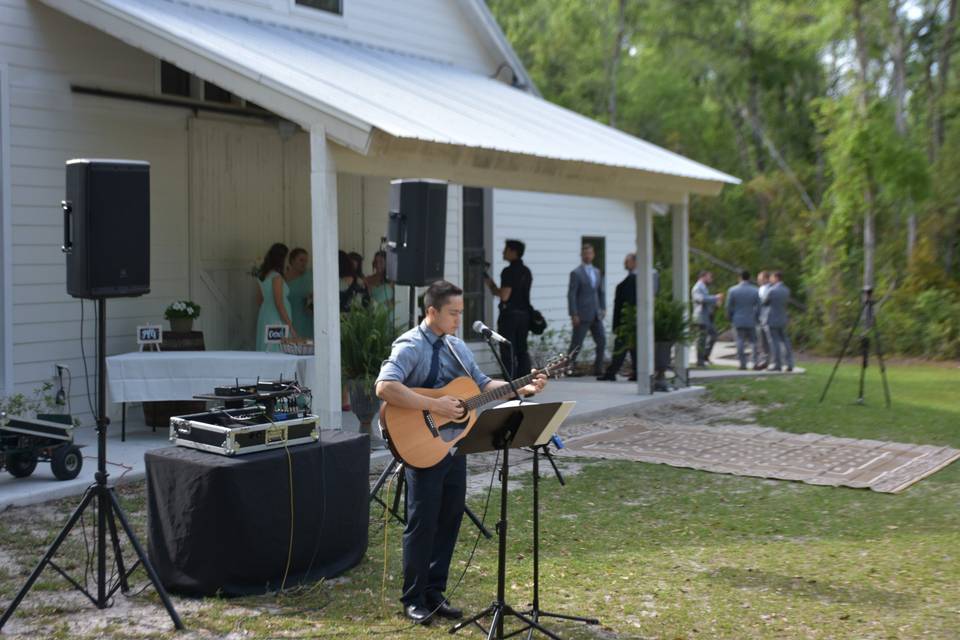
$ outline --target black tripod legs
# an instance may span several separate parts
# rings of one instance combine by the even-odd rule
[[[370,502],[376,502],[386,509],[401,525],[406,525],[406,513],[404,504],[404,514],[400,513],[400,503],[404,494],[405,478],[403,464],[394,458],[380,475],[371,490],[369,498]],[[395,473],[398,478],[393,498],[392,505],[388,505],[380,495],[380,494],[389,477]],[[492,539],[492,534],[469,506],[465,505],[464,512],[486,539]]]
[[[863,312],[863,307],[861,307],[856,320],[852,326],[850,331],[845,340],[843,346],[821,395],[819,402],[823,402],[831,385],[837,371],[843,359],[846,354],[850,344],[860,322]]]
[[[121,525],[136,553],[140,564],[142,564],[177,630],[183,630],[184,626],[159,579],[154,568],[147,558],[136,536],[132,530],[113,490],[109,488],[109,494],[113,511]],[[122,561],[118,553],[118,562]]]
[[[449,630],[449,634],[454,634],[471,625],[475,625],[487,634],[487,640],[512,637],[528,631],[528,638],[536,631],[553,640],[562,640],[558,635],[539,624],[536,617],[515,611],[512,607],[503,603],[495,602],[484,610],[460,622]],[[503,628],[507,615],[518,619],[525,625],[521,628],[505,634]],[[492,615],[490,628],[484,628],[478,621]],[[578,618],[557,615],[554,617],[578,620]]]
[[[127,579],[139,564],[143,566],[159,595],[176,628],[182,630],[184,626],[131,528],[112,488],[101,483],[89,486],[80,503],[3,615],[0,619],[1,630],[20,604],[47,565],[51,566],[75,588],[85,595],[99,609],[107,608],[110,598],[118,588],[125,592],[129,591]],[[97,514],[101,523],[106,522],[110,532],[111,542],[119,573],[119,583],[107,592],[105,571],[98,571],[98,595],[94,596],[83,586],[67,574],[54,562],[53,558],[84,512],[95,499],[101,512]],[[118,519],[139,560],[127,571],[124,567],[114,515]],[[104,552],[106,548],[105,537],[100,545],[100,536],[107,535],[101,525],[98,535],[98,565],[105,566]]]
[[[4,612],[0,622],[0,630],[5,625],[31,588],[47,564],[52,564],[52,559],[94,496],[94,487],[89,487],[85,493],[80,503],[67,522],[27,580],[10,605]],[[96,604],[96,600],[84,589],[80,590]],[[62,573],[57,566],[53,565],[58,572]]]

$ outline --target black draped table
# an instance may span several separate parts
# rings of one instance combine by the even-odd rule
[[[322,430],[320,442],[296,446],[278,450],[228,457],[180,447],[169,447],[146,452],[148,527],[148,553],[164,586],[172,592],[193,596],[258,594],[279,588],[287,568],[292,520],[292,552],[286,587],[338,575],[361,562],[368,544],[369,436]]]

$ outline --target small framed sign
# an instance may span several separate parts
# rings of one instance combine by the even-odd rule
[[[149,349],[152,345],[158,352],[163,339],[162,325],[142,325],[137,327],[137,343],[142,352],[145,346]]]
[[[265,344],[279,344],[281,341],[289,336],[289,326],[285,324],[265,325]]]

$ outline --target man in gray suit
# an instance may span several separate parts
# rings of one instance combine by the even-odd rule
[[[571,271],[568,288],[568,309],[573,328],[570,353],[574,353],[567,373],[574,373],[577,354],[573,352],[581,347],[586,334],[589,329],[596,347],[596,355],[594,365],[594,375],[602,376],[605,350],[605,335],[603,321],[605,313],[605,293],[602,273],[592,264],[596,253],[592,245],[584,243],[581,252],[582,265]]]
[[[787,371],[793,371],[793,356],[790,342],[786,329],[788,323],[787,306],[790,296],[790,290],[782,281],[782,272],[776,270],[771,277],[771,285],[760,302],[765,310],[765,322],[774,366],[768,369],[776,372],[781,370],[781,344],[784,354]]]
[[[740,282],[736,285],[730,287],[727,293],[725,305],[727,316],[736,332],[736,344],[740,370],[747,370],[747,362],[746,343],[749,342],[755,371],[758,367],[758,360],[756,331],[760,302],[758,288],[750,282],[750,272],[745,270],[740,273]]]
[[[723,302],[723,293],[711,295],[708,287],[713,281],[713,274],[708,271],[701,271],[696,282],[691,291],[691,297],[694,305],[692,322],[698,327],[697,356],[697,367],[704,367],[708,362],[717,334],[713,319],[713,315],[718,305]]]

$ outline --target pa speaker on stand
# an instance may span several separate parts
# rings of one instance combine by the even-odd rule
[[[429,285],[444,278],[447,200],[447,186],[445,182],[425,180],[396,180],[391,183],[387,244],[386,270],[388,279],[398,284],[410,286],[410,327],[416,325],[416,298],[415,287]]]
[[[94,483],[87,488],[78,506],[0,619],[1,630],[47,565],[64,577],[99,609],[109,607],[115,592],[129,593],[128,579],[138,566],[142,566],[177,629],[184,627],[154,569],[132,529],[113,488],[107,481],[106,458],[106,431],[109,421],[106,415],[106,298],[144,295],[149,292],[149,163],[139,161],[82,159],[66,162],[66,199],[61,203],[64,214],[64,242],[62,249],[66,256],[67,291],[71,296],[96,300],[97,370],[97,416],[98,465]],[[96,509],[95,579],[96,594],[90,593],[88,586],[69,576],[54,560],[56,552],[90,505]],[[118,522],[138,558],[130,565],[125,565],[120,544]],[[108,534],[116,569],[116,579],[106,571]]]

